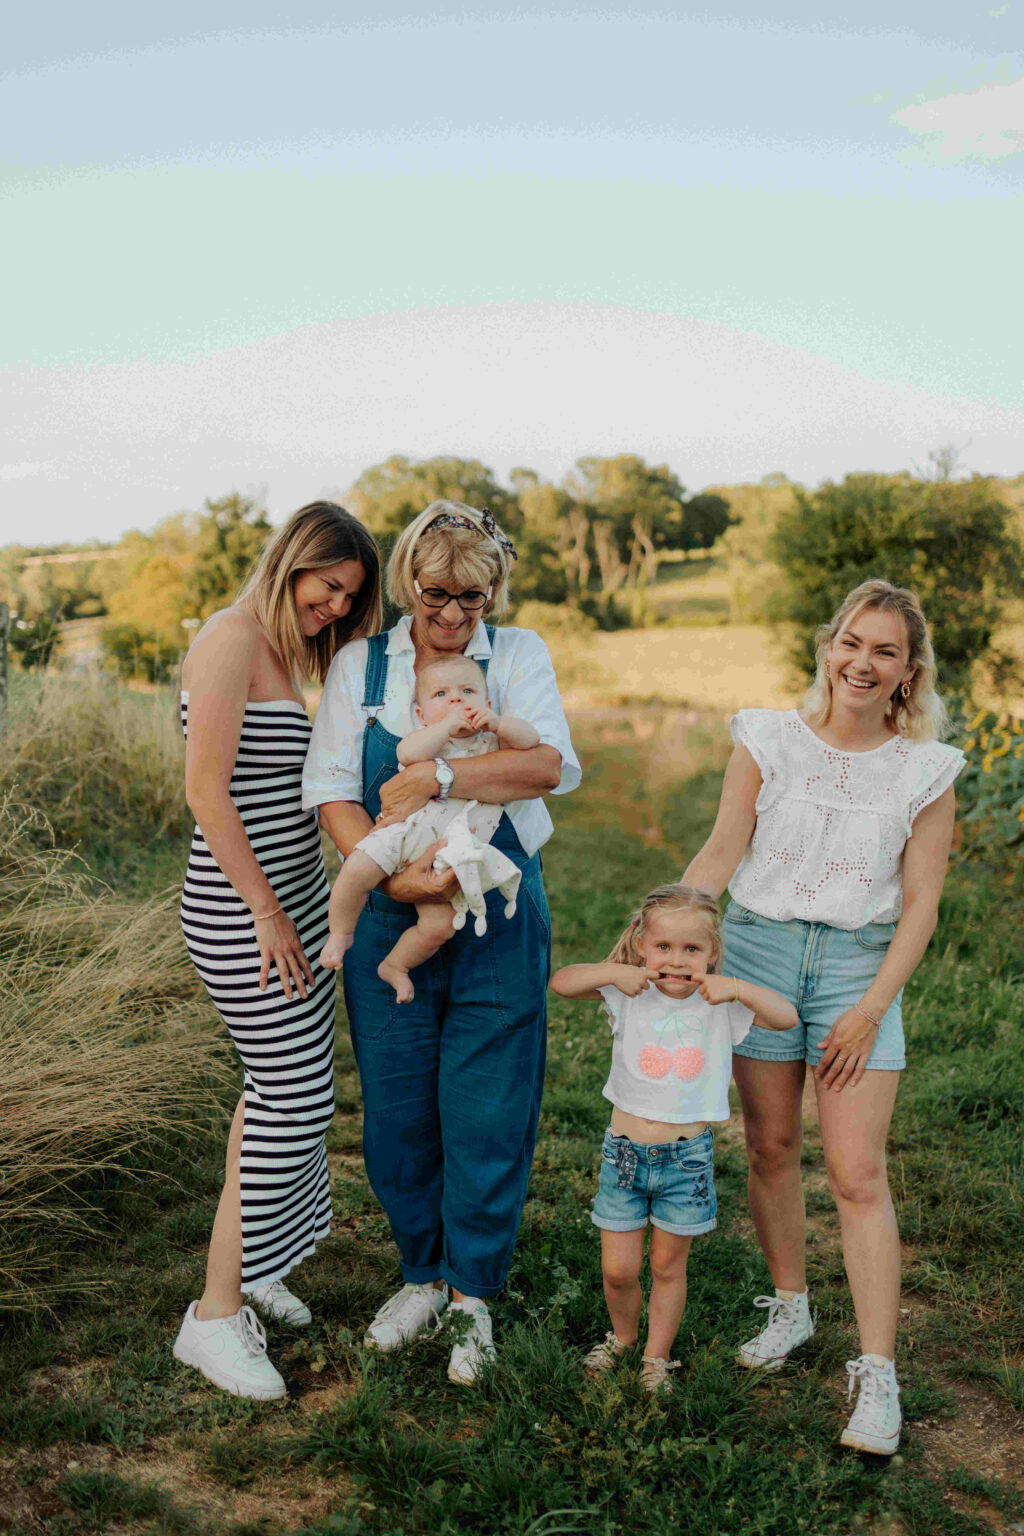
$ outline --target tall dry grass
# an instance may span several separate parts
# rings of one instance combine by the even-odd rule
[[[60,846],[83,843],[115,847],[119,841],[144,842],[153,838],[182,835],[188,823],[183,791],[183,749],[175,696],[168,690],[155,695],[136,692],[96,673],[75,677],[13,674],[8,731],[0,758],[0,794],[13,792],[20,802],[43,810]]]
[[[139,841],[176,828],[181,798],[178,740],[162,713],[104,683],[51,680],[21,694],[12,715],[0,791],[0,1310],[36,1307],[62,1293],[62,1257],[103,1228],[103,1191],[115,1176],[143,1177],[148,1169],[172,1170],[186,1143],[210,1133],[235,1077],[225,1038],[188,958],[179,932],[176,891],[141,900],[121,898],[96,879],[82,858],[60,842],[87,840],[102,821],[109,839]]]

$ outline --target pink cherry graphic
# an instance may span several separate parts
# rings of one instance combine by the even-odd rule
[[[676,1049],[672,1057],[672,1066],[676,1076],[685,1080],[691,1080],[700,1075],[704,1065],[704,1054],[702,1050],[696,1047],[681,1047]]]
[[[669,1073],[672,1063],[672,1055],[665,1047],[648,1045],[641,1049],[638,1056],[638,1064],[642,1073],[651,1078],[661,1078]]]

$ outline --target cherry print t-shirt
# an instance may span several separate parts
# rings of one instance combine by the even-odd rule
[[[729,1120],[728,1090],[733,1047],[746,1036],[754,1020],[753,1012],[740,1002],[710,1005],[697,992],[683,1000],[667,997],[653,983],[636,997],[628,997],[612,985],[599,989],[613,1033],[611,1071],[603,1093],[620,1110],[645,1118],[677,1125],[703,1120],[718,1122]]]

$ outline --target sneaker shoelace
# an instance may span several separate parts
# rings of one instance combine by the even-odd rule
[[[408,1283],[403,1289],[390,1299],[378,1313],[374,1321],[379,1322],[387,1321],[398,1324],[411,1315],[417,1302],[421,1301],[427,1288]]]
[[[864,1356],[856,1360],[846,1362],[846,1370],[848,1374],[848,1402],[852,1396],[855,1383],[859,1381],[859,1393],[855,1413],[863,1408],[865,1412],[870,1411],[879,1401],[889,1396],[890,1388],[884,1372]]]
[[[775,1345],[783,1342],[787,1333],[797,1319],[798,1301],[776,1296],[756,1296],[753,1302],[754,1307],[768,1308],[768,1320],[758,1339],[766,1344]]]
[[[254,1357],[267,1352],[267,1340],[265,1331],[251,1307],[243,1306],[233,1320],[236,1331],[247,1354]]]

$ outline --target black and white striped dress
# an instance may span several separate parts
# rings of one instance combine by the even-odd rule
[[[303,706],[291,700],[247,703],[229,791],[258,860],[286,914],[295,922],[316,983],[305,1001],[295,991],[289,1003],[273,966],[265,993],[259,990],[260,959],[251,913],[217,865],[198,826],[194,831],[181,906],[182,926],[188,951],[238,1050],[244,1069],[244,1127],[240,1168],[244,1290],[284,1276],[328,1234],[331,1207],[324,1135],[334,1112],[333,1055],[335,972],[321,970],[317,957],[328,935],[328,886],[323,865],[317,817],[301,807],[301,779],[311,728]],[[188,694],[182,693],[181,718],[186,737]]]

